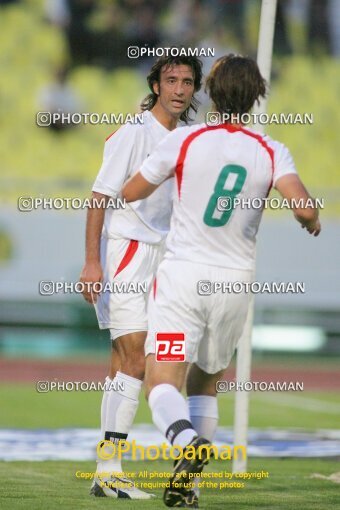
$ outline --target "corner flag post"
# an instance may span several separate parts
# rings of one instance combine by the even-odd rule
[[[262,0],[258,47],[257,62],[262,75],[266,80],[269,87],[270,81],[271,69],[275,23],[277,0]],[[243,333],[240,339],[237,350],[236,371],[236,379],[237,383],[243,383],[250,381],[251,371],[251,341],[254,311],[254,298],[252,294],[249,301],[248,313]],[[241,445],[247,449],[248,441],[249,391],[236,391],[235,396],[234,437],[234,446]],[[245,472],[247,469],[247,459],[233,458],[233,472]],[[266,112],[267,104],[267,99],[264,99],[254,111],[258,114]],[[264,125],[257,124],[255,127],[258,131],[264,132]]]

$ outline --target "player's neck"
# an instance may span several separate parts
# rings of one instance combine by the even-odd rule
[[[164,127],[170,131],[174,130],[177,126],[178,121],[179,119],[171,115],[160,106],[157,104],[152,108],[151,112],[158,122],[164,126]]]

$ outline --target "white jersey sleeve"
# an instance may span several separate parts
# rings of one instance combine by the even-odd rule
[[[121,190],[123,184],[127,178],[134,152],[137,132],[134,125],[126,124],[111,135],[107,140],[104,147],[104,152],[102,165],[92,188],[93,191],[116,198]]]
[[[289,150],[285,145],[281,143],[276,141],[271,140],[267,143],[273,150],[274,154],[273,175],[273,187],[275,187],[277,180],[282,177],[289,174],[297,174],[297,172],[293,159]]]
[[[182,142],[187,137],[187,128],[181,127],[176,129],[166,136],[158,145],[150,157],[145,160],[140,170],[140,172],[145,179],[152,184],[159,185],[174,172],[177,162],[179,149],[180,149]]]

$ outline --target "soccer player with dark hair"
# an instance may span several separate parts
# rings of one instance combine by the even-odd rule
[[[136,414],[145,368],[144,345],[147,329],[147,299],[162,252],[164,240],[169,230],[174,180],[169,178],[150,198],[129,204],[126,208],[117,209],[94,206],[88,210],[86,232],[86,261],[80,279],[85,285],[84,298],[95,305],[100,330],[109,328],[112,342],[112,350],[110,370],[106,381],[116,383],[116,391],[112,388],[104,392],[101,410],[101,440],[111,440],[114,444],[126,440]],[[161,58],[154,64],[148,77],[151,93],[143,102],[143,123],[127,124],[114,133],[106,140],[102,165],[92,189],[94,199],[107,203],[110,198],[116,199],[127,179],[133,175],[158,144],[171,130],[175,129],[180,119],[187,121],[190,109],[196,111],[198,105],[193,95],[201,88],[202,64],[196,57],[174,56]],[[103,479],[95,478],[91,490],[92,495],[119,498],[146,499],[151,495],[140,490],[125,478],[112,475]],[[114,293],[107,291],[98,293],[93,285],[98,282],[107,283],[145,283],[149,292],[140,291],[133,293]],[[121,459],[108,460],[98,459],[97,472],[122,473]]]
[[[166,253],[157,271],[155,290],[150,296],[148,310],[148,335],[145,343],[146,365],[145,388],[154,423],[171,443],[191,452],[191,461],[183,457],[176,462],[170,484],[163,495],[166,506],[197,507],[197,501],[186,487],[189,473],[199,473],[208,461],[207,447],[212,439],[217,425],[216,383],[222,376],[232,357],[245,325],[250,296],[245,292],[235,293],[199,292],[199,282],[236,282],[251,283],[254,274],[256,236],[262,216],[262,209],[242,206],[242,201],[249,204],[254,199],[265,199],[273,185],[286,200],[304,201],[293,207],[294,216],[310,234],[317,236],[321,230],[317,209],[299,177],[288,149],[282,144],[241,125],[227,122],[212,126],[202,124],[174,130],[158,146],[136,174],[123,187],[123,196],[129,203],[151,196],[169,176],[175,175],[177,192],[174,199],[170,231],[166,241]],[[265,83],[254,60],[239,56],[229,55],[217,60],[207,79],[207,87],[215,112],[222,114],[240,114],[249,112],[257,100],[265,95]],[[184,333],[185,361],[157,362],[155,358],[157,333]],[[186,377],[188,363],[192,363],[187,382],[189,405],[180,393]],[[231,207],[220,210],[220,197],[229,199]],[[195,413],[189,408],[197,405],[197,398],[202,400]]]

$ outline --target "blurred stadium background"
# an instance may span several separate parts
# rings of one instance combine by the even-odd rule
[[[36,394],[35,383],[39,380],[102,380],[106,372],[109,344],[107,331],[98,331],[94,311],[78,295],[39,296],[39,281],[77,281],[84,259],[85,211],[63,210],[22,212],[18,211],[18,197],[87,197],[101,162],[104,139],[117,127],[108,125],[81,125],[66,129],[56,125],[49,128],[36,126],[36,112],[50,110],[116,113],[138,112],[138,104],[148,92],[145,79],[153,59],[133,60],[125,56],[129,45],[166,46],[177,43],[193,47],[215,47],[215,58],[231,51],[256,55],[260,0],[148,0],[0,0],[0,106],[1,112],[0,241],[0,392],[3,402],[0,425],[3,429],[77,427],[98,428],[101,394],[62,393]],[[318,239],[311,238],[295,224],[288,211],[265,211],[258,239],[257,281],[305,282],[305,294],[256,295],[255,310],[253,380],[304,381],[303,394],[254,394],[251,405],[250,426],[261,429],[267,428],[313,430],[338,428],[340,409],[340,312],[340,175],[338,165],[338,126],[340,122],[340,1],[279,0],[269,107],[269,112],[313,113],[314,125],[269,125],[267,132],[290,148],[300,174],[313,196],[324,199],[324,208],[321,212],[323,231]],[[232,427],[232,394],[220,398],[221,426]],[[151,422],[144,402],[137,417],[137,423]],[[196,121],[201,121],[210,104],[202,92],[202,109]],[[213,60],[206,58],[203,66],[207,72]],[[226,375],[229,380],[235,376],[232,366]]]

